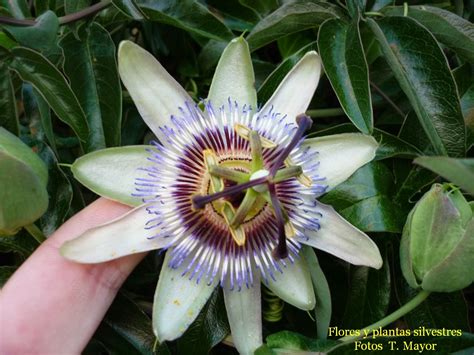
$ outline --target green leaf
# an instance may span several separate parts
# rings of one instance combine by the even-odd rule
[[[386,165],[380,162],[371,162],[358,170],[347,180],[329,192],[321,200],[321,202],[334,206],[339,213],[352,224],[363,231],[369,232],[400,232],[404,222],[404,218],[398,206],[393,203],[393,177]]]
[[[278,86],[286,75],[301,59],[308,52],[316,49],[316,42],[312,42],[299,50],[299,51],[285,59],[265,80],[259,88],[258,91],[258,102],[266,102],[273,94]]]
[[[16,105],[16,100],[13,86],[12,81],[8,67],[5,62],[1,61],[0,64],[0,126],[5,128],[15,135],[19,135],[19,124]]]
[[[73,192],[72,187],[66,175],[58,165],[58,162],[52,150],[47,145],[43,144],[39,154],[39,155],[48,167],[49,179],[47,188],[49,197],[49,207],[39,220],[39,224],[44,234],[48,236],[52,234],[65,220],[68,215],[71,205]]]
[[[32,26],[4,26],[4,29],[8,32],[22,45],[41,52],[51,50],[49,49],[55,45],[59,26],[59,21],[56,15],[51,11],[47,11],[36,19],[36,24]]]
[[[33,88],[32,93],[36,101],[42,127],[49,144],[57,156],[57,151],[55,137],[53,130],[53,126],[51,114],[51,110],[48,104],[38,92],[38,91]]]
[[[337,6],[331,4],[326,2],[318,1],[296,0],[285,4],[260,21],[246,38],[252,51],[255,50],[277,39],[293,33],[316,27],[328,19],[342,16],[342,14]]]
[[[201,311],[199,315],[193,323],[187,330],[178,340],[178,352],[184,354],[208,354],[211,349],[225,338],[230,331],[228,323],[224,304],[222,294],[219,288],[216,288],[206,304]]]
[[[135,1],[140,7],[142,11],[150,21],[155,21],[181,28],[191,33],[214,39],[227,41],[233,38],[232,32],[211,12],[202,4],[194,0],[173,1],[173,0],[160,1],[148,0]]]
[[[138,306],[133,300],[122,293],[119,293],[107,313],[104,320],[93,338],[104,345],[112,354],[131,354],[152,355],[155,338],[153,334],[151,320]],[[166,352],[159,352],[157,354],[165,354]]]
[[[355,18],[359,17],[361,13],[364,13],[366,5],[367,0],[347,0],[347,5],[348,11],[351,17]]]
[[[134,0],[112,0],[113,5],[120,11],[127,16],[134,19],[135,20],[143,20],[144,18],[144,14]]]
[[[382,268],[378,270],[364,266],[352,268],[351,278],[349,282],[349,290],[348,301],[346,305],[346,310],[344,315],[342,328],[347,329],[359,329],[369,325],[383,318],[387,313],[390,300],[391,290],[390,264],[386,250],[381,250],[383,257],[383,264]]]
[[[47,58],[54,63],[59,63],[62,58],[61,50],[58,46],[57,42],[59,27],[59,20],[53,11],[47,11],[36,19],[37,23],[32,26],[5,26],[5,30],[13,36],[20,45],[30,48],[42,53]]]
[[[64,1],[64,10],[66,14],[70,14],[76,12],[85,8],[89,6],[91,2],[90,0],[68,0]]]
[[[384,18],[376,22],[369,18],[368,23],[380,43],[383,53],[402,88],[409,99],[425,131],[438,154],[443,155],[460,156],[464,155],[466,142],[465,128],[455,83],[444,56],[436,41],[429,32],[412,19],[397,16]]]
[[[81,141],[88,142],[89,129],[85,115],[78,101],[66,79],[51,62],[37,52],[23,47],[18,47],[11,50],[14,57],[10,64],[10,68],[16,71],[23,80],[32,84],[34,88],[38,91],[60,119],[72,128]]]
[[[423,157],[419,157],[413,161],[414,163],[424,167],[443,177],[469,192],[469,193],[474,195],[474,158],[459,159],[444,157],[431,157],[425,156]]]
[[[98,24],[94,23],[89,26],[81,26],[78,30],[78,39],[71,32],[62,38],[60,44],[64,51],[65,59],[64,68],[72,89],[76,95],[86,115],[90,130],[90,134],[86,150],[91,151],[104,148],[108,146],[115,146],[120,144],[122,95],[115,56],[115,46],[108,32]]]
[[[451,48],[457,53],[471,63],[474,62],[474,25],[469,21],[449,11],[437,7],[427,6],[409,6],[407,15],[417,21],[424,26],[442,43]],[[391,16],[402,16],[404,11],[403,7],[388,7],[382,13]]]
[[[255,13],[261,16],[263,15],[263,16],[274,10],[278,7],[278,0],[261,0],[257,1],[251,0],[239,0],[239,3],[255,11]]]
[[[361,40],[358,20],[354,20],[351,24],[339,19],[332,19],[323,23],[320,28],[318,36],[318,44],[319,50],[325,71],[340,102],[342,107],[349,118],[360,131],[367,134],[371,133],[373,129],[373,116],[367,64]]]
[[[314,309],[317,327],[317,335],[319,339],[326,339],[328,334],[328,329],[331,321],[332,307],[331,296],[329,286],[326,278],[320,266],[314,250],[309,247],[303,247],[302,252],[308,264],[308,268],[310,272],[316,298],[316,305]]]
[[[0,2],[0,9],[5,9],[7,13],[8,13],[13,17],[17,19],[24,19],[27,17],[31,16],[28,9],[29,9],[28,4],[26,0],[17,0],[15,1],[3,0],[1,1]]]

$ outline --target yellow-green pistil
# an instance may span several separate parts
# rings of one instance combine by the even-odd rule
[[[250,167],[248,172],[230,168],[219,162],[216,154],[210,150],[204,151],[205,166],[210,177],[210,187],[207,195],[196,195],[192,197],[193,208],[202,209],[206,204],[215,202],[215,207],[224,218],[229,227],[233,238],[237,245],[244,245],[246,240],[245,232],[242,225],[255,211],[255,207],[261,201],[268,203],[272,206],[277,223],[279,235],[279,241],[273,255],[278,258],[285,258],[288,254],[285,238],[294,236],[294,228],[289,220],[287,213],[279,201],[276,191],[276,184],[292,178],[296,178],[307,187],[311,184],[311,179],[304,174],[301,167],[292,165],[288,156],[300,140],[305,132],[311,125],[311,119],[305,115],[299,115],[296,120],[298,128],[289,144],[282,149],[268,171],[264,165],[263,149],[274,149],[277,145],[264,137],[260,136],[258,132],[238,124],[234,128],[237,134],[249,141],[251,153]],[[232,196],[245,190],[245,194],[242,201],[236,211],[230,202],[219,199]],[[235,182],[235,186],[225,187],[225,180]],[[284,164],[285,168],[279,168]]]

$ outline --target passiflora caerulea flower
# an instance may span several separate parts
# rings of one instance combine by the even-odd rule
[[[197,316],[217,285],[222,287],[233,340],[240,353],[252,353],[262,343],[260,294],[262,282],[283,300],[303,310],[313,309],[315,297],[306,261],[300,251],[303,244],[320,249],[354,264],[380,268],[382,263],[378,248],[368,236],[348,223],[331,208],[318,202],[317,198],[352,175],[357,169],[374,158],[377,144],[372,137],[359,134],[344,134],[304,140],[304,133],[311,125],[311,119],[304,115],[319,81],[321,65],[317,52],[308,52],[286,76],[267,103],[258,111],[252,64],[247,43],[241,38],[236,38],[226,47],[218,64],[207,100],[200,104],[194,103],[187,93],[148,52],[128,41],[121,42],[118,55],[120,75],[140,113],[160,142],[147,147],[127,147],[106,149],[82,157],[72,166],[75,177],[99,195],[137,207],[120,218],[88,231],[76,239],[64,244],[60,251],[66,258],[83,263],[97,263],[148,250],[165,249],[166,254],[155,295],[153,315],[154,330],[160,342],[180,337]]]

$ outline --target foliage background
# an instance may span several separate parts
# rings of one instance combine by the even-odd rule
[[[381,143],[376,160],[359,170],[347,181],[325,196],[323,202],[332,204],[350,222],[370,234],[382,251],[385,266],[380,270],[353,266],[320,252],[318,256],[330,286],[333,304],[331,325],[343,328],[360,328],[376,321],[406,302],[417,293],[403,280],[398,260],[400,234],[408,213],[420,196],[436,181],[451,180],[473,194],[474,171],[469,161],[452,159],[472,156],[474,120],[474,83],[472,79],[474,58],[473,3],[468,1],[411,1],[407,4],[386,0],[325,1],[245,0],[124,1],[56,0],[14,1],[0,0],[0,125],[18,136],[38,154],[48,167],[49,208],[35,224],[48,236],[63,222],[97,197],[74,180],[67,165],[83,154],[107,147],[147,143],[152,137],[127,93],[120,85],[116,64],[116,45],[123,39],[132,40],[150,51],[196,100],[206,97],[214,69],[225,44],[235,36],[244,35],[251,47],[259,103],[265,102],[283,77],[307,50],[315,49],[321,54],[326,73],[322,78],[309,111],[315,122],[311,136],[359,130],[372,135]],[[162,260],[162,255],[151,253],[130,276],[84,353],[149,354],[153,352],[154,339],[150,319],[152,298]],[[421,306],[398,322],[395,326],[412,328],[422,327],[462,329],[465,333],[458,340],[435,338],[441,352],[472,351],[474,335],[469,333],[473,323],[473,285],[465,290],[446,294],[434,294]],[[180,340],[156,348],[158,354],[232,353],[236,351],[222,343],[229,332],[221,295],[217,290],[196,321]],[[268,336],[264,354],[275,348],[310,350],[328,349],[335,345],[332,340],[317,339],[318,329],[311,315],[284,304],[280,321],[264,323],[264,336]],[[0,238],[0,280],[2,285],[39,244],[23,229],[13,236]],[[264,316],[268,318],[277,300],[264,300]],[[352,353],[353,345],[335,348],[330,353]],[[430,161],[416,160],[420,156],[445,156]]]

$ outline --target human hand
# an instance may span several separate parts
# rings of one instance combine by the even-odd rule
[[[111,220],[127,212],[130,208],[124,205],[101,198],[90,205],[67,221],[36,250],[12,276],[0,292],[0,354],[76,354],[82,351],[91,338],[122,284],[133,269],[142,259],[146,253],[131,255],[105,263],[84,265],[68,261],[59,254],[59,248],[64,241],[75,238],[88,229]]]

